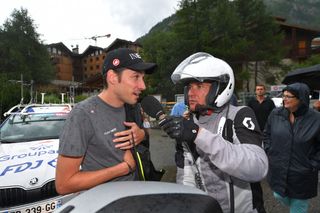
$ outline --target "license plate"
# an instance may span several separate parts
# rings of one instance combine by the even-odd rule
[[[31,206],[14,210],[15,211],[8,211],[11,213],[47,213],[52,212],[56,209],[61,206],[61,200],[55,200],[57,201],[52,201],[39,204],[40,205]]]

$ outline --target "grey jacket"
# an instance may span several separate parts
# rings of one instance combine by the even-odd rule
[[[236,107],[229,105],[220,112],[193,119],[201,127],[195,142],[197,151],[200,157],[196,159],[196,167],[189,151],[184,145],[184,153],[185,159],[182,183],[188,185],[200,186],[195,180],[195,173],[199,170],[204,190],[218,201],[224,212],[230,212],[232,208],[236,212],[264,212],[261,188],[257,190],[260,186],[259,182],[267,175],[268,167],[268,162],[267,157],[262,147],[261,133],[253,111],[248,107]]]

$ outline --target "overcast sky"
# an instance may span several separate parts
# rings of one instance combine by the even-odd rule
[[[0,12],[0,25],[2,26],[6,19],[9,18],[14,9],[19,9],[22,7],[28,10],[29,16],[33,19],[41,38],[46,44],[62,42],[70,49],[72,44],[74,46],[78,44],[81,53],[86,49],[88,45],[94,45],[105,48],[109,45],[117,38],[133,41],[144,35],[156,24],[172,14],[178,9],[178,4],[179,0],[49,0],[6,0],[1,1]],[[96,36],[105,35],[111,33],[111,38],[98,38],[97,43],[89,37]]]

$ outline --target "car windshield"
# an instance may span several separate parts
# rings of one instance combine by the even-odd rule
[[[67,114],[68,113],[42,113],[32,114],[14,114],[9,117],[1,126],[0,133],[0,140],[2,143],[6,143],[21,142],[38,140],[49,139],[55,139],[59,138],[60,131],[62,130]]]

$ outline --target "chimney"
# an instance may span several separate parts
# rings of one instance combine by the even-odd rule
[[[72,52],[78,54],[79,54],[79,45],[76,45],[76,47],[72,48]]]

